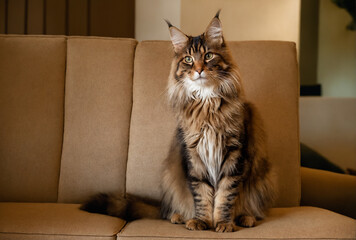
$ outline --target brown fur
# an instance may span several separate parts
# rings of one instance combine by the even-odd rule
[[[174,222],[178,214],[184,221],[189,230],[199,230],[211,228],[218,232],[227,232],[236,230],[235,222],[246,227],[254,227],[256,219],[263,218],[267,209],[271,204],[274,195],[270,178],[270,167],[267,156],[264,133],[261,120],[254,106],[246,101],[243,91],[240,76],[237,67],[234,63],[222,35],[220,19],[216,16],[209,25],[205,33],[197,37],[187,36],[175,27],[170,26],[171,36],[175,52],[175,57],[173,61],[169,81],[169,98],[177,119],[178,124],[177,137],[173,144],[172,156],[166,160],[162,181],[163,193],[162,212],[164,217]],[[179,153],[181,157],[171,157]]]
[[[93,196],[81,205],[80,209],[93,213],[99,213],[121,218],[130,221],[143,218],[151,218],[155,219],[160,218],[160,203],[158,202],[130,195],[123,196],[122,195],[100,193]]]
[[[253,105],[247,102],[245,98],[238,69],[232,58],[222,35],[221,24],[217,14],[203,34],[196,37],[187,36],[169,23],[171,37],[175,53],[172,64],[168,87],[169,100],[176,115],[178,125],[176,137],[173,141],[169,157],[164,161],[162,175],[162,198],[161,207],[154,206],[145,200],[136,198],[132,196],[120,197],[105,194],[97,195],[83,205],[82,209],[92,212],[97,212],[132,220],[139,218],[159,218],[159,209],[162,218],[168,219],[175,224],[185,223],[186,228],[190,230],[202,230],[211,228],[218,232],[229,232],[237,230],[236,224],[246,227],[251,227],[255,225],[257,219],[263,218],[267,209],[271,205],[274,194],[270,177],[270,167],[266,150],[264,133],[261,118]]]

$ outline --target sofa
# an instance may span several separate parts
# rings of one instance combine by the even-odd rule
[[[268,138],[267,145],[277,185],[278,197],[264,220],[259,221],[254,228],[242,228],[232,233],[216,233],[211,230],[201,231],[189,231],[182,225],[171,224],[168,220],[144,219],[127,222],[122,219],[78,210],[80,204],[92,194],[102,192],[127,193],[156,200],[160,200],[160,170],[162,161],[169,156],[170,144],[175,132],[175,120],[166,100],[166,83],[173,54],[171,43],[167,41],[148,41],[138,42],[133,39],[86,37],[0,35],[0,239],[192,239],[356,239],[356,221],[351,217],[353,209],[346,210],[349,216],[318,207],[314,200],[313,206],[300,206],[304,186],[312,179],[311,186],[320,188],[314,177],[326,175],[320,170],[300,169],[298,109],[299,90],[297,57],[295,44],[290,42],[268,41],[229,42],[230,49],[240,69],[247,98],[257,106],[263,118]],[[350,194],[338,193],[339,185],[331,184],[324,197],[334,194],[338,194],[337,202],[331,201],[330,205],[355,202],[356,197],[352,189],[356,184],[355,179],[347,179]],[[308,189],[306,200],[318,191]],[[333,177],[329,175],[322,183],[329,184]]]

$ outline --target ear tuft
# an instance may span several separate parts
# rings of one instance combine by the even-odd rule
[[[205,32],[207,39],[207,41],[213,44],[221,45],[223,42],[223,38],[221,22],[220,23],[219,16],[220,10],[219,10],[215,17],[212,19]]]
[[[218,18],[219,20],[219,14],[220,16],[221,9],[219,9],[215,16],[215,18]]]
[[[170,27],[169,25],[170,36],[174,49],[175,52],[177,53],[181,51],[187,44],[189,39],[188,38],[184,33],[177,28],[172,25]],[[167,22],[168,25],[171,23]]]
[[[166,19],[164,19],[168,26],[168,27],[172,27],[173,25]]]

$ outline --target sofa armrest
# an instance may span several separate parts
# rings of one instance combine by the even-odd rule
[[[351,217],[356,218],[356,176],[354,176],[309,168],[301,167],[301,178],[302,188],[301,205],[306,206],[315,206],[331,210]]]

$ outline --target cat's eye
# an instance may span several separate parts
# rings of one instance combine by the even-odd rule
[[[209,52],[205,54],[205,60],[211,60],[213,58],[214,54],[210,52]]]
[[[190,63],[189,64],[193,62],[193,58],[190,56],[186,56],[184,59],[186,63]]]

